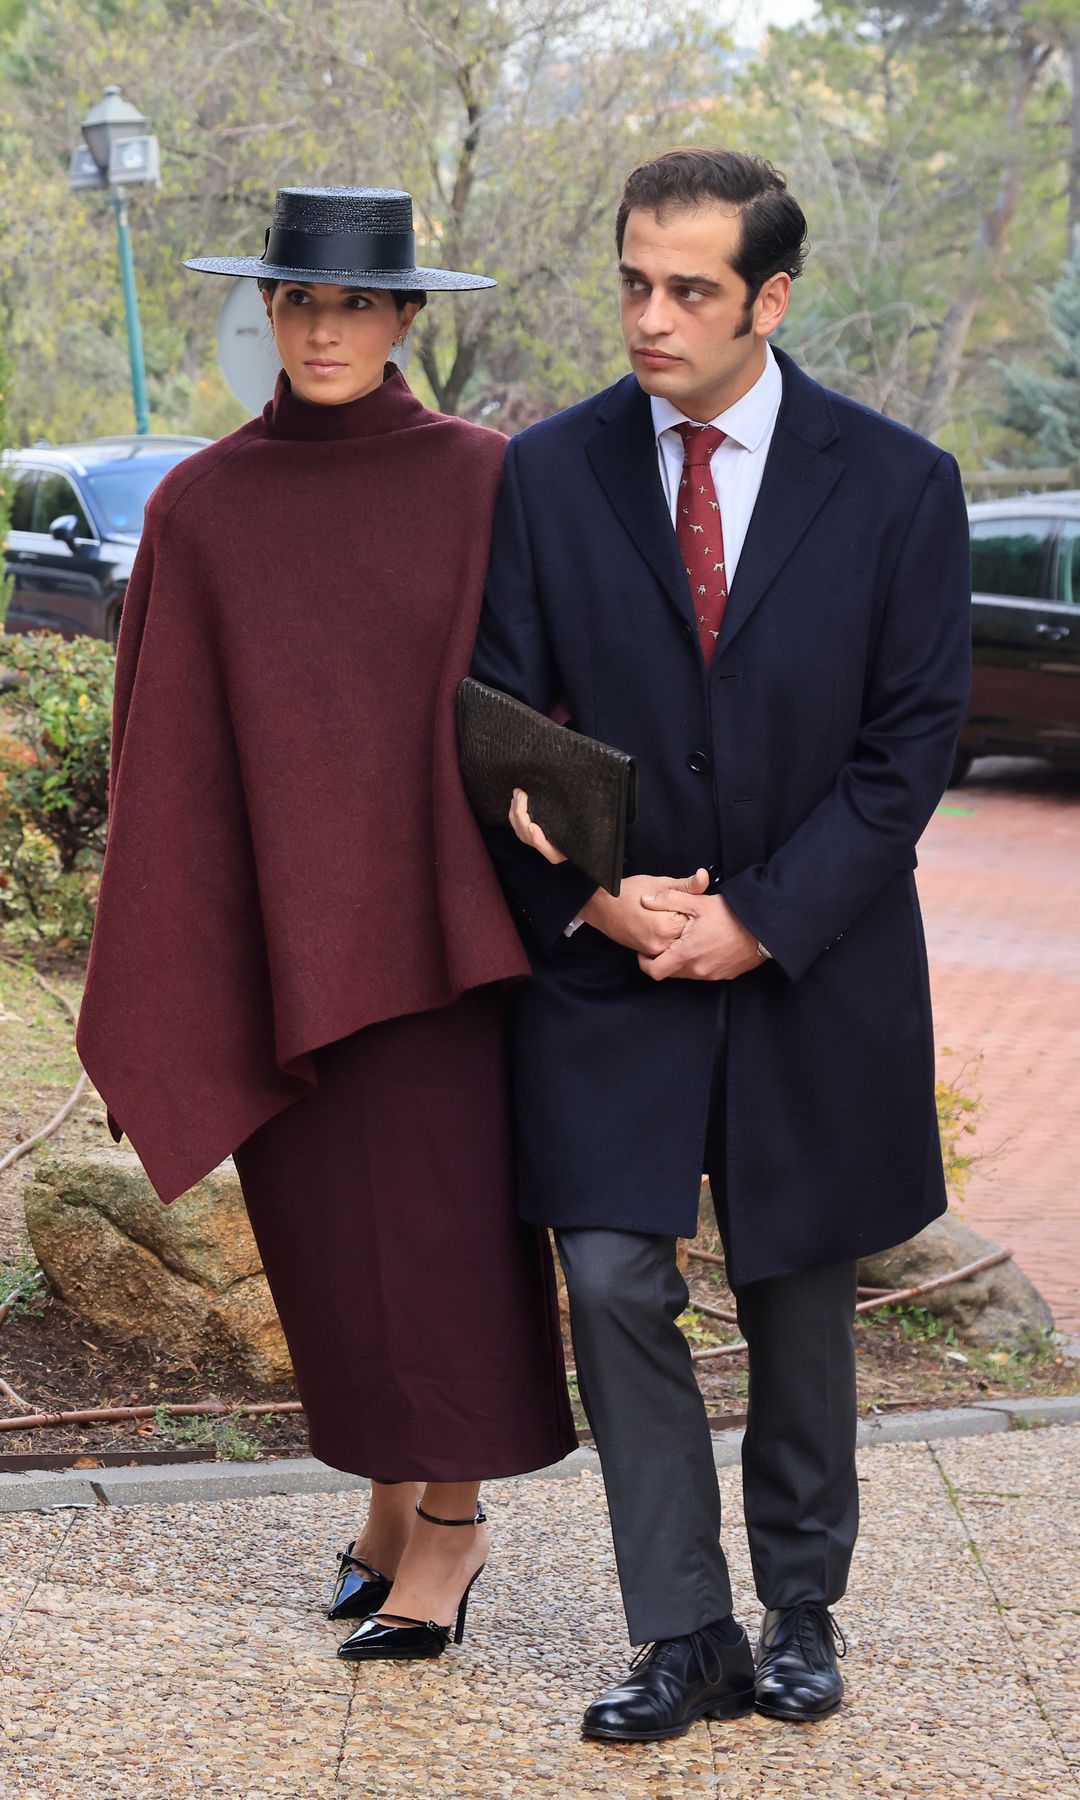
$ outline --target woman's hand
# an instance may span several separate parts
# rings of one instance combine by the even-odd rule
[[[614,941],[637,953],[643,966],[671,950],[687,925],[687,913],[681,909],[692,905],[692,897],[704,892],[709,882],[708,871],[702,870],[680,882],[672,882],[669,878],[638,875],[623,877],[618,898],[599,887],[582,908],[579,917]],[[671,906],[664,910],[654,910],[658,887],[671,896]]]
[[[709,885],[709,871],[700,868],[691,876],[678,880],[663,876],[634,875],[623,878],[617,899],[599,886],[581,909],[580,919],[616,942],[638,954],[643,968],[672,949],[691,919],[696,918],[698,897],[704,895]],[[527,792],[515,788],[508,818],[517,838],[555,866],[568,860],[529,815]],[[665,893],[665,910],[657,910],[658,889]]]
[[[550,864],[557,865],[566,861],[567,857],[551,843],[542,829],[529,815],[527,792],[514,788],[509,814],[509,822],[519,841],[540,853]]]

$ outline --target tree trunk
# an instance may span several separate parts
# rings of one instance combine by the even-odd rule
[[[916,430],[933,439],[945,422],[961,370],[966,343],[977,312],[980,296],[999,270],[1009,229],[1016,212],[1020,190],[1022,140],[1026,111],[1039,71],[1051,49],[1025,35],[1018,48],[1005,125],[1005,155],[995,201],[980,221],[964,280],[964,292],[950,305],[937,336],[933,359],[913,424]]]
[[[458,338],[450,370],[444,377],[441,373],[434,345],[427,343],[421,347],[419,358],[440,411],[449,415],[455,415],[459,412],[466,388],[476,365],[479,343],[463,343]]]
[[[977,309],[979,296],[975,278],[970,275],[966,294],[951,305],[938,332],[932,364],[914,421],[914,429],[931,438],[935,436],[946,416],[959,377],[965,346]]]

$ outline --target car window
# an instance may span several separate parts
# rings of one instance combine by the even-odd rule
[[[1055,520],[1014,517],[976,520],[971,522],[972,584],[974,592],[1037,599],[1049,597],[1046,567],[1046,544],[1055,527]]]
[[[76,535],[83,538],[95,537],[77,493],[70,480],[61,473],[52,472],[40,474],[34,499],[31,530],[47,535],[53,521],[62,515],[74,515],[76,519]]]
[[[1066,604],[1080,605],[1080,520],[1063,521],[1058,564],[1057,599]]]
[[[13,530],[28,531],[32,529],[32,514],[34,495],[37,482],[37,471],[30,469],[19,474],[15,485],[9,526]]]
[[[152,492],[168,469],[190,452],[186,450],[162,458],[156,465],[129,463],[96,470],[87,476],[87,482],[93,502],[108,532],[138,535],[142,530],[144,508]]]

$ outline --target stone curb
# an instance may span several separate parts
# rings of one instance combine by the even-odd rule
[[[263,1495],[332,1492],[366,1489],[367,1480],[332,1469],[311,1457],[282,1459],[268,1463],[192,1463],[84,1471],[0,1473],[0,1512],[145,1504],[184,1504]],[[954,1438],[1042,1426],[1080,1423],[1080,1395],[1043,1398],[992,1400],[959,1409],[932,1409],[860,1420],[857,1439],[860,1446]],[[600,1474],[596,1451],[584,1445],[556,1465],[518,1478],[577,1478],[584,1473]],[[729,1467],[739,1461],[743,1431],[735,1429],[713,1435],[716,1467]]]

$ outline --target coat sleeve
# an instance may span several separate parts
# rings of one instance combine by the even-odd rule
[[[552,652],[535,573],[515,446],[512,441],[505,456],[501,489],[495,513],[488,580],[471,671],[476,678],[547,714],[565,691]],[[556,948],[566,927],[596,889],[596,883],[570,862],[554,866],[517,840],[509,826],[498,828],[483,827],[486,844],[507,894],[528,923],[536,939],[547,952]]]
[[[900,870],[910,867],[915,848],[947,783],[969,696],[971,647],[969,540],[959,471],[953,458],[942,452],[932,465],[896,560],[868,669],[861,724],[853,750],[829,792],[789,840],[765,862],[744,870],[722,885],[721,892],[735,914],[764,943],[787,976],[798,980]]]

